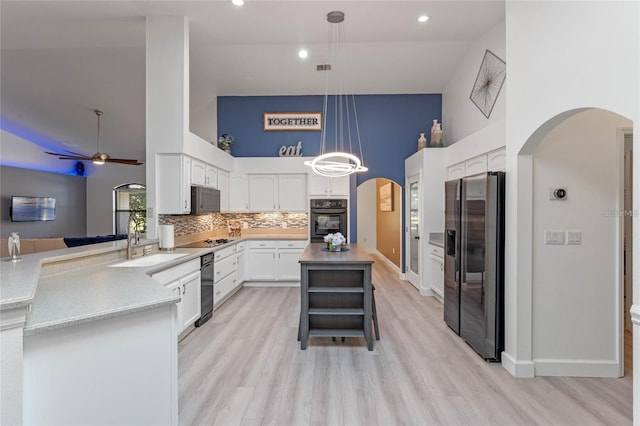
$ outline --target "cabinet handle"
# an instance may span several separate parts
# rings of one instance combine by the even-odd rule
[[[186,211],[187,205],[187,200],[185,200],[184,204],[185,202],[184,208]]]
[[[182,295],[183,294],[184,295],[186,291],[186,285],[181,286],[183,287]]]
[[[221,291],[218,291],[214,294],[219,295]]]
[[[275,253],[273,253],[273,259],[275,259]]]
[[[222,271],[217,271],[216,273],[218,276],[221,272]]]
[[[248,205],[249,204],[245,203],[245,209],[248,210]]]

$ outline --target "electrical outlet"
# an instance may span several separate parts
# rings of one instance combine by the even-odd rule
[[[395,248],[392,248],[392,254],[395,254]]]
[[[567,231],[567,244],[570,245],[581,245],[581,231]]]
[[[247,229],[248,227],[248,222],[244,221],[242,223],[242,227],[243,229]]]
[[[284,222],[281,222],[281,226],[283,229],[287,229],[288,225],[286,221],[282,221]]]
[[[544,239],[545,245],[565,245],[565,231],[558,231],[544,230]]]

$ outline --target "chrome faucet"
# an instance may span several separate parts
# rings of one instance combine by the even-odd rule
[[[129,217],[129,231],[131,228],[131,222],[135,223],[134,224],[134,231],[132,232],[130,231],[127,238],[127,259],[132,259],[134,254],[136,253],[133,246],[140,244],[140,235],[137,229],[137,223],[132,213]]]

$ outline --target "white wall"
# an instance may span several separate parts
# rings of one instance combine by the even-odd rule
[[[365,250],[372,253],[376,251],[376,242],[377,238],[376,227],[376,179],[370,179],[357,186],[357,229],[358,243],[362,245]]]
[[[505,350],[502,365],[518,377],[532,376],[534,372],[532,357],[532,284],[533,246],[532,221],[533,203],[532,158],[528,155],[554,123],[548,121],[560,114],[580,108],[597,107],[615,112],[636,122],[634,144],[638,149],[639,97],[639,23],[638,2],[562,2],[508,1],[506,5],[506,38],[508,90],[506,94],[507,197],[506,216]],[[581,313],[575,304],[567,307],[568,315]],[[635,232],[634,244],[640,243],[640,233]],[[635,276],[634,295],[640,293]],[[640,184],[640,178],[636,175],[634,188]],[[640,163],[636,155],[634,168]],[[560,260],[568,260],[568,256],[561,256]]]
[[[481,63],[486,50],[490,50],[496,55],[507,63],[507,73],[509,69],[509,62],[506,57],[505,23],[501,22],[470,45],[456,70],[447,83],[442,94],[443,138],[447,146],[469,136],[482,129],[503,120],[505,116],[506,93],[507,85],[505,81],[489,119],[488,120],[469,98],[474,83]]]
[[[622,314],[619,309],[620,297],[620,283],[618,274],[621,218],[604,214],[619,207],[620,195],[620,152],[616,144],[617,128],[631,126],[630,120],[603,110],[591,109],[572,116],[550,131],[537,147],[534,154],[533,175],[533,355],[536,375],[618,376],[618,327]],[[544,245],[544,230],[576,230],[582,233],[582,245]],[[549,188],[567,187],[568,198],[564,201],[549,200]]]

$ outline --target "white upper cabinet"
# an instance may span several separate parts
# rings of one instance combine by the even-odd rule
[[[249,211],[261,212],[276,211],[277,209],[276,201],[277,197],[277,175],[249,175]]]
[[[451,180],[486,172],[489,171],[505,171],[506,165],[506,150],[504,148],[477,156],[463,162],[452,165],[447,168],[447,180]]]
[[[487,172],[487,158],[485,154],[481,156],[475,157],[465,162],[465,175],[467,176]]]
[[[245,212],[249,210],[248,191],[248,175],[232,173],[229,179],[229,210],[232,212]]]
[[[158,154],[156,160],[157,175],[156,180],[158,187],[162,189],[158,193],[157,206],[158,214],[186,214],[190,213],[191,207],[191,188],[192,165],[191,158],[187,156],[179,154]]]
[[[278,210],[289,212],[303,212],[307,211],[307,186],[306,175],[302,174],[292,174],[288,175],[278,175]]]
[[[195,159],[192,159],[191,174],[191,185],[200,186],[206,186],[206,168],[205,163]]]
[[[327,177],[319,175],[315,173],[309,173],[309,195],[312,196],[349,196],[349,176],[339,177]]]
[[[487,154],[487,169],[490,171],[506,171],[506,149],[503,148],[499,150],[491,152]]]
[[[205,185],[206,187],[219,189],[218,186],[218,169],[213,166],[209,164],[205,164]]]
[[[283,174],[281,175],[249,175],[249,211],[256,212],[279,211],[294,212],[307,210],[307,186],[305,174]]]
[[[217,187],[220,191],[220,208],[221,212],[226,212],[230,211],[230,199],[231,191],[229,179],[229,173],[220,169],[217,174]]]

